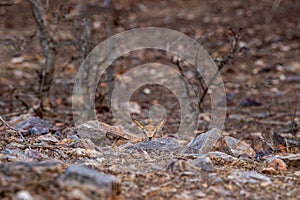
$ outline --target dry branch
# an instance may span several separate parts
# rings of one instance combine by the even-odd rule
[[[35,20],[38,27],[38,36],[40,40],[40,42],[45,60],[45,65],[42,70],[40,78],[40,83],[39,96],[40,106],[42,109],[48,99],[49,94],[52,82],[54,75],[55,57],[51,38],[48,31],[46,18],[45,13],[45,11],[39,0],[28,0],[31,6],[33,15]]]
[[[232,35],[233,40],[231,49],[227,56],[219,62],[218,69],[218,70],[212,78],[204,89],[204,90],[201,96],[198,104],[199,108],[200,109],[204,99],[209,89],[213,83],[219,72],[227,65],[231,63],[237,54],[240,50],[240,49],[238,46],[238,42],[240,38],[240,34],[242,30],[241,28],[236,32],[231,28],[229,28],[230,31]]]

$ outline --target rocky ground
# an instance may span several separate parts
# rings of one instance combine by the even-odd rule
[[[55,127],[45,121],[35,117],[23,115],[12,122],[25,137],[26,143],[16,132],[2,126],[1,145],[1,194],[2,198],[29,199],[107,199],[193,199],[197,198],[214,199],[240,198],[255,199],[263,198],[272,199],[281,198],[296,199],[300,197],[299,189],[300,143],[290,144],[281,143],[279,138],[273,145],[285,147],[277,152],[271,151],[263,139],[258,137],[255,145],[262,147],[255,151],[250,144],[232,137],[223,135],[218,129],[213,129],[199,135],[190,141],[184,141],[171,137],[163,137],[149,141],[130,134],[117,127],[112,127],[106,124],[93,121],[83,124],[77,130],[70,128],[65,129],[61,132]],[[93,139],[87,138],[92,132],[100,137]],[[77,136],[80,131],[81,139]],[[106,140],[106,144],[102,141]]]
[[[89,44],[90,50],[110,35],[109,26],[113,34],[132,28],[152,26],[164,27],[179,31],[199,41],[217,63],[230,54],[232,37],[229,27],[236,33],[242,27],[241,36],[237,42],[239,51],[234,57],[221,71],[227,95],[227,114],[224,130],[210,129],[210,98],[206,97],[202,107],[198,122],[198,131],[182,135],[177,134],[180,121],[180,107],[174,94],[161,86],[149,85],[139,88],[131,98],[132,117],[141,120],[146,118],[149,108],[158,103],[164,106],[168,113],[165,125],[157,137],[150,141],[119,126],[113,118],[110,107],[104,98],[107,87],[105,80],[100,83],[96,93],[96,108],[98,121],[90,121],[75,127],[73,120],[71,95],[73,91],[74,79],[81,62],[84,28],[78,18],[77,1],[71,0],[64,4],[52,0],[47,9],[47,19],[50,25],[50,35],[55,46],[56,64],[56,72],[49,96],[49,105],[39,113],[36,107],[39,96],[39,72],[44,64],[44,59],[36,32],[37,28],[28,3],[24,1],[0,1],[0,45],[0,114],[2,118],[0,124],[0,199],[234,199],[300,199],[300,134],[299,130],[300,86],[299,37],[300,17],[299,12],[300,4],[295,1],[171,1],[113,1],[113,10],[104,8],[102,2],[90,1],[86,8],[91,33]],[[135,66],[155,61],[170,65],[176,69],[176,60],[158,51],[139,50],[114,61],[115,77],[120,77]],[[183,64],[183,72],[195,87],[199,87],[196,76],[190,65]],[[101,12],[95,11],[94,6],[101,6]]]

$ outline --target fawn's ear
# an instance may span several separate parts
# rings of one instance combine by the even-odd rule
[[[140,128],[143,129],[144,125],[138,121],[134,119],[131,120]]]
[[[166,121],[166,119],[163,120],[156,125],[156,131],[160,131],[163,127]]]

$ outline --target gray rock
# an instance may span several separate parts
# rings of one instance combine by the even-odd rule
[[[244,184],[246,183],[255,184],[262,183],[271,184],[272,182],[270,178],[262,174],[258,173],[255,171],[247,171],[237,170],[233,170],[231,174],[228,177],[230,180]]]
[[[45,191],[48,187],[49,183],[51,183],[58,175],[64,168],[66,166],[62,162],[56,161],[47,161],[43,162],[20,162],[0,163],[1,188],[0,186],[1,194],[11,193],[12,188],[17,188],[19,192],[21,189],[26,191],[29,186],[36,186],[41,191]]]
[[[92,149],[92,150],[96,149],[96,147],[94,143],[89,139],[88,138],[86,139],[79,139],[78,142],[73,146],[76,148]]]
[[[212,173],[208,174],[207,178],[211,185],[217,184],[218,183],[222,183],[222,181],[223,181],[221,177],[219,177],[217,173]]]
[[[23,152],[22,152],[17,149],[11,149],[7,148],[5,149],[0,153],[4,155],[4,158],[10,161],[16,161],[24,159],[26,157]]]
[[[215,170],[215,169],[212,164],[211,159],[209,157],[205,157],[203,156],[191,161],[194,165],[200,168],[205,171],[212,172]]]
[[[255,151],[248,145],[242,141],[239,140],[235,138],[229,136],[225,136],[224,138],[226,146],[228,147],[232,155],[237,157],[241,155],[248,155],[249,157],[253,157],[255,155]]]
[[[121,184],[119,179],[114,176],[104,174],[95,170],[89,168],[82,165],[72,165],[67,168],[64,174],[61,175],[57,180],[57,182],[61,188],[69,192],[69,195],[73,196],[75,191],[82,194],[82,196],[86,196],[92,199],[113,199],[121,194]]]
[[[27,148],[26,148],[24,153],[26,157],[26,161],[38,161],[48,159],[48,155],[45,154],[39,151]]]
[[[106,135],[108,132],[104,125],[103,127],[102,124],[97,121],[89,121],[77,127],[78,135],[83,139],[90,139],[96,144],[94,145],[105,146],[112,145],[113,143],[111,140],[106,137]]]
[[[230,152],[233,156],[238,157],[241,155],[248,155],[249,157],[253,157],[255,155],[255,151],[248,145],[244,142],[237,139],[229,136],[224,136],[225,144],[229,149]]]
[[[125,146],[125,151],[136,150],[156,151],[163,151],[174,152],[177,150],[182,148],[182,146],[178,143],[176,139],[167,137],[165,138],[158,138],[154,140],[146,141],[138,143],[137,144],[126,147]]]
[[[39,135],[43,134],[47,134],[49,131],[49,129],[53,128],[53,125],[46,121],[37,117],[34,117],[30,116],[30,117],[21,122],[14,127],[17,129],[19,129],[28,131],[29,134]]]
[[[232,162],[238,160],[238,159],[234,157],[223,152],[213,151],[215,152],[209,152],[207,155],[212,158],[217,159],[221,159],[227,162]]]
[[[213,192],[215,193],[220,197],[229,197],[233,196],[233,192],[229,190],[224,189],[223,186],[211,186],[207,189],[209,192]],[[226,198],[229,199],[233,199],[231,198]]]
[[[43,135],[38,137],[38,140],[50,143],[57,143],[59,141],[54,135],[48,134],[47,135]]]
[[[219,130],[215,128],[211,130],[201,134],[196,137],[191,141],[187,144],[186,148],[185,153],[199,153],[204,154],[209,152],[214,148],[216,144],[222,137],[222,136]]]
[[[21,149],[25,148],[25,145],[23,144],[18,143],[14,142],[12,142],[8,144],[7,143],[6,148],[13,149],[17,149],[15,148]]]

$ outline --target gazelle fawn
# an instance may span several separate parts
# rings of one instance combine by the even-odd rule
[[[134,119],[132,121],[134,122],[141,131],[143,131],[143,132],[148,140],[150,140],[154,139],[157,133],[162,129],[164,124],[166,120],[166,119],[163,120],[155,124],[154,125],[151,119],[145,120],[146,123],[144,124]]]

